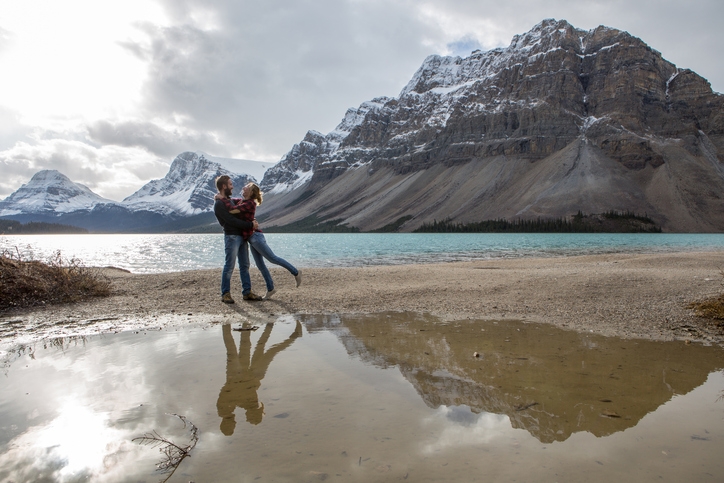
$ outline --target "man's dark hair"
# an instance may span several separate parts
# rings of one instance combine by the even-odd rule
[[[226,175],[222,175],[216,178],[216,186],[219,193],[222,193],[223,188],[226,186],[227,182],[231,179],[230,176]]]

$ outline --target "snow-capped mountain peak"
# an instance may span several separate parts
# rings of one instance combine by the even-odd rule
[[[584,50],[584,40],[594,32],[577,29],[564,20],[546,19],[536,25],[528,32],[514,36],[508,48],[499,48],[488,51],[476,51],[466,58],[451,56],[431,55],[427,57],[421,66],[401,92],[399,97],[402,98],[411,94],[423,94],[429,91],[439,94],[446,94],[459,88],[468,86],[498,74],[503,68],[510,68],[518,64],[527,64],[535,60],[535,56],[559,49],[572,37],[579,38],[581,42],[579,49]]]
[[[337,152],[345,140],[358,126],[362,125],[369,114],[379,112],[393,98],[385,97],[379,97],[369,101],[364,102],[357,108],[348,109],[343,119],[334,130],[325,135],[316,131],[308,131],[304,139],[298,144],[294,145],[290,151],[282,157],[279,163],[267,170],[260,186],[265,191],[269,193],[279,193],[293,190],[309,181],[314,173],[314,165],[310,160],[314,158],[327,159]]]
[[[94,193],[84,185],[72,182],[69,178],[56,170],[43,170],[36,173],[29,182],[23,185],[16,191],[0,202],[0,216],[10,216],[24,214],[40,214],[55,215],[82,210],[90,210],[99,203],[115,203]]]
[[[261,178],[266,168],[266,164],[253,161],[213,157],[201,152],[184,152],[175,158],[165,178],[151,181],[136,192],[123,200],[122,204],[133,210],[145,210],[170,215],[189,216],[211,211],[213,207],[213,198],[216,193],[215,180],[219,175],[230,175],[238,190],[244,184]]]
[[[329,135],[333,137],[337,137],[340,141],[346,137],[353,129],[364,121],[366,115],[371,111],[382,109],[385,103],[393,99],[386,97],[379,97],[369,101],[364,102],[357,108],[352,108],[348,109],[343,119],[340,123]]]

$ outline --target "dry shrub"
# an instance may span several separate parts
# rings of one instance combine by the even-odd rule
[[[0,311],[12,308],[79,301],[91,297],[110,295],[110,281],[97,269],[86,267],[76,258],[64,259],[59,250],[46,262],[24,259],[17,253],[6,251],[0,254]]]
[[[717,320],[724,320],[724,293],[717,296],[709,298],[705,300],[697,302],[693,302],[688,305],[688,309],[693,309],[695,314],[700,317]],[[722,278],[721,283],[724,287],[724,269],[720,268],[719,272]],[[719,326],[724,325],[724,323],[718,323]]]
[[[698,302],[690,303],[689,308],[693,309],[697,316],[707,318],[719,320],[724,320],[724,294],[719,295],[719,296]]]

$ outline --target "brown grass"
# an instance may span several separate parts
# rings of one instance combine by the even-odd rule
[[[696,315],[703,318],[718,320],[724,320],[724,293],[717,296],[701,301],[693,302],[688,305],[688,309],[693,309]],[[724,286],[724,269],[720,269],[720,274],[722,278],[721,284]],[[717,325],[722,325],[722,322]]]
[[[700,317],[720,320],[724,320],[724,294],[719,295],[719,296],[702,301],[689,304],[689,308],[694,310],[695,314]]]
[[[110,295],[110,281],[97,269],[86,267],[77,259],[64,259],[58,250],[48,261],[24,260],[18,255],[6,251],[0,254],[0,311],[21,307],[73,302],[93,297]]]

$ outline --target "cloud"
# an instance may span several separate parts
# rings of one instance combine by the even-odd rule
[[[442,425],[443,429],[439,432],[433,441],[422,443],[422,453],[426,455],[439,453],[453,449],[493,443],[500,440],[510,433],[512,426],[509,416],[504,414],[484,413],[473,413],[469,407],[465,406],[451,407],[441,406],[428,418],[424,421],[425,425]]]
[[[5,29],[0,26],[0,52],[1,52],[7,48],[12,40],[12,33],[9,31]]]
[[[124,147],[142,148],[160,157],[171,160],[182,151],[201,151],[213,153],[218,156],[227,156],[231,154],[226,146],[220,143],[213,132],[203,132],[183,130],[178,128],[172,129],[165,129],[152,122],[130,120],[117,122],[105,120],[98,120],[87,125],[89,139],[100,145],[112,145]]]
[[[86,185],[93,191],[101,196],[118,201],[122,199],[138,189],[150,179],[163,177],[168,169],[168,162],[150,154],[146,150],[122,148],[111,146],[96,147],[80,141],[54,138],[50,139],[43,139],[41,134],[32,142],[18,142],[11,148],[0,152],[0,170],[4,175],[0,180],[0,196],[6,197],[25,183],[37,172],[44,169],[55,169],[69,177],[72,181]]]
[[[451,55],[455,56],[466,57],[473,51],[481,49],[482,47],[480,42],[476,39],[469,36],[467,37],[447,44],[448,49],[451,53]]]
[[[276,161],[311,129],[328,133],[341,121],[347,109],[379,95],[396,96],[430,51],[421,38],[434,38],[439,34],[430,30],[424,18],[410,15],[409,5],[401,3],[320,0],[313,2],[166,2],[166,6],[176,23],[167,27],[143,26],[149,39],[146,45],[136,45],[133,50],[149,57],[149,73],[144,92],[145,106],[150,114],[161,117],[182,116],[184,126],[196,130],[211,129],[241,157]],[[203,21],[193,22],[199,16]]]
[[[0,106],[0,150],[11,147],[19,140],[27,139],[34,129],[30,126],[24,125],[21,121],[21,115],[16,111]]]

